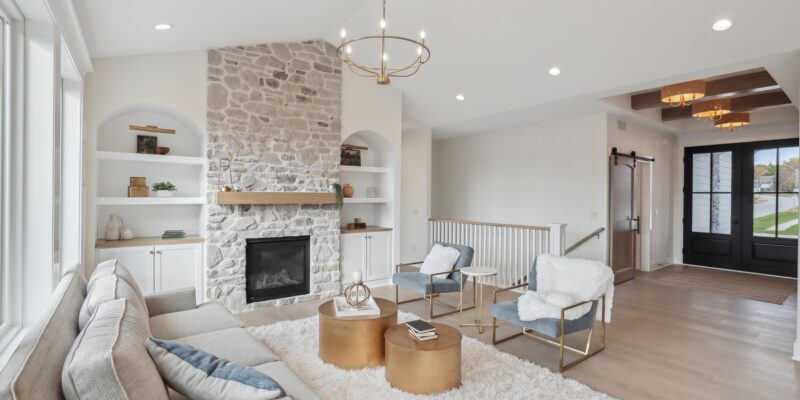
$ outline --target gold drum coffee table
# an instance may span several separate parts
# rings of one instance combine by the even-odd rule
[[[412,337],[405,324],[398,325],[386,331],[385,335],[386,357],[385,376],[391,386],[404,391],[416,394],[429,394],[443,392],[461,385],[461,343],[462,335],[456,328],[440,323],[430,323],[437,328],[438,339],[420,342]]]
[[[384,341],[384,331],[397,325],[397,306],[394,302],[379,298],[375,298],[380,310],[380,315],[376,316],[354,317],[337,317],[332,299],[319,306],[319,356],[325,362],[344,369],[356,369],[377,367],[383,365],[385,352]]]

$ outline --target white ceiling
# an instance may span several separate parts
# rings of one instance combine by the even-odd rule
[[[767,3],[749,0],[674,0],[670,1],[610,0],[533,1],[527,0],[486,1],[482,0],[389,0],[387,17],[389,34],[415,35],[424,27],[432,53],[431,61],[413,78],[393,79],[391,84],[404,92],[404,110],[422,123],[432,126],[439,136],[494,129],[508,124],[583,111],[605,111],[609,107],[598,99],[648,88],[686,78],[710,76],[710,72],[723,73],[764,66],[760,60],[775,60],[775,54],[800,51],[800,0],[772,0]],[[75,0],[93,57],[194,50],[226,45],[307,39],[323,37],[336,44],[341,26],[353,35],[376,33],[380,10],[380,0],[226,0]],[[734,27],[726,32],[713,32],[710,25],[719,18],[733,19]],[[782,79],[796,87],[800,80],[800,69],[788,68]],[[159,22],[173,23],[174,29],[158,33],[151,28]],[[554,78],[546,73],[551,66],[561,67],[562,75]],[[456,93],[464,93],[466,102],[455,101]],[[401,58],[396,51],[391,60]],[[791,95],[797,107],[797,94]]]

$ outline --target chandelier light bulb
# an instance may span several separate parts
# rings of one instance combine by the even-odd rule
[[[346,48],[346,52],[348,55],[352,53],[352,47],[348,45]]]
[[[380,22],[380,26],[382,29],[386,27],[386,23],[385,19],[381,19]]]
[[[422,54],[422,48],[421,46],[417,48],[417,54],[420,55]]]
[[[343,40],[346,36],[346,31],[347,30],[343,29],[340,31],[340,35]]]
[[[421,30],[420,33],[420,37],[421,39],[425,39],[426,38],[426,34],[424,30]]]
[[[388,61],[388,55],[389,54],[385,53],[383,55],[383,61]]]

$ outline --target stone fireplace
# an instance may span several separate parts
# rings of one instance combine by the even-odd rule
[[[223,184],[228,184],[228,174],[218,175],[219,162],[230,160],[233,185],[240,190],[250,192],[327,192],[339,179],[341,107],[341,66],[331,45],[321,40],[287,43],[277,43],[212,49],[208,51],[208,140],[207,144],[208,164],[207,178],[209,197]],[[265,306],[311,300],[339,294],[339,256],[340,214],[335,205],[299,204],[269,205],[211,205],[207,209],[207,250],[206,293],[209,300],[220,302],[235,312]],[[263,239],[294,237],[308,237],[308,267],[307,294],[292,293],[287,297],[251,297],[248,275],[252,268],[248,245],[258,243]],[[287,277],[282,275],[265,278],[279,280]],[[296,277],[287,270],[290,281]]]

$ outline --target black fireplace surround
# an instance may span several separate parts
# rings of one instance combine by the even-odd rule
[[[289,237],[246,239],[246,302],[250,303],[307,294],[310,292],[310,236]]]

